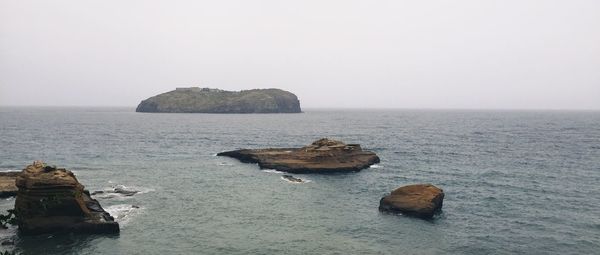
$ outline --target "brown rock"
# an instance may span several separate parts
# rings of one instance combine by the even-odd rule
[[[16,177],[21,173],[19,172],[0,172],[0,198],[15,196],[18,190],[15,184]]]
[[[380,201],[379,209],[383,211],[398,212],[405,214],[422,218],[432,218],[436,212],[441,211],[444,195],[443,190],[436,187],[430,184],[416,184],[401,187],[391,192],[391,194],[382,198]]]
[[[327,173],[336,172],[359,171],[381,161],[375,153],[368,151],[363,151],[359,144],[346,144],[342,142],[324,138],[314,142],[307,146],[300,148],[281,148],[259,149],[245,149],[218,153],[217,156],[226,156],[234,158],[246,163],[257,163],[262,169],[273,169],[293,173]]]
[[[31,165],[27,166],[16,179],[16,185],[18,189],[15,205],[15,209],[19,218],[19,231],[24,234],[35,234],[59,232],[108,233],[119,233],[119,225],[100,205],[97,200],[91,198],[88,191],[78,181],[72,172],[64,169],[47,166],[41,162],[37,161]]]

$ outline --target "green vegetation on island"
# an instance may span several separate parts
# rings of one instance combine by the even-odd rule
[[[290,92],[278,89],[257,89],[238,91],[228,91],[217,89],[193,87],[189,88],[180,88],[143,100],[136,109],[136,112],[188,113],[297,113],[301,112],[299,101],[296,95]]]

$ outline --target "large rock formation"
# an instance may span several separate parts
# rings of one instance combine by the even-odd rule
[[[15,209],[19,219],[19,231],[24,234],[34,234],[60,232],[106,233],[119,233],[119,225],[100,205],[97,200],[91,198],[88,191],[78,181],[72,172],[64,169],[47,166],[41,162],[37,161],[31,165],[27,166],[16,179],[16,185],[18,189],[15,205]]]
[[[301,110],[298,98],[292,93],[278,89],[256,89],[237,92],[214,89],[193,87],[191,88],[181,88],[143,100],[137,107],[136,112],[152,112],[175,113],[299,113]]]
[[[436,187],[430,184],[416,184],[401,187],[391,192],[391,194],[386,196],[381,199],[379,209],[383,211],[395,212],[399,212],[404,214],[428,219],[433,217],[435,213],[440,212],[442,207],[444,195],[443,190]]]
[[[259,149],[245,149],[218,153],[217,156],[226,156],[234,158],[247,163],[257,163],[261,168],[277,170],[294,173],[326,173],[337,172],[358,171],[368,167],[374,164],[379,163],[380,159],[375,153],[368,151],[363,151],[359,144],[346,144],[342,142],[324,138],[316,141],[306,147],[298,148],[281,148]]]
[[[15,196],[18,190],[15,184],[16,177],[21,173],[19,172],[14,171],[16,172],[0,172],[0,198],[6,197]]]

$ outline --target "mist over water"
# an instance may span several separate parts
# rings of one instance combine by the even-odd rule
[[[134,106],[143,99],[181,87],[200,86],[236,91],[257,88],[279,88],[296,93],[304,107],[384,108],[535,109],[600,109],[600,14],[600,0],[524,0],[488,1],[472,0],[450,1],[441,0],[421,1],[308,0],[294,2],[274,0],[167,1],[5,0],[0,2],[0,105],[85,106]]]
[[[87,235],[47,235],[31,237],[15,237],[15,248],[25,254],[399,254],[592,254],[600,251],[600,197],[597,189],[600,177],[600,113],[592,111],[459,111],[381,110],[361,111],[307,110],[302,114],[135,114],[131,108],[0,108],[0,170],[18,170],[39,159],[74,171],[78,179],[91,191],[110,190],[117,186],[141,192],[130,196],[102,194],[93,196],[121,223],[121,234],[115,236]],[[311,182],[291,183],[282,179],[282,174],[214,155],[218,152],[240,148],[289,147],[302,146],[322,137],[329,137],[351,143],[361,143],[363,148],[374,151],[381,157],[381,164],[360,172],[326,175],[293,175]],[[414,183],[432,183],[445,190],[446,195],[442,214],[430,221],[379,212],[377,208],[381,197],[397,187]],[[11,208],[14,198],[0,201],[0,210]],[[14,229],[0,230],[2,239],[14,235]]]

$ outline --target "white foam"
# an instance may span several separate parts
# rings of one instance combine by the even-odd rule
[[[120,188],[124,190],[131,191],[137,191],[136,195],[137,194],[143,194],[155,191],[155,189],[143,187],[137,186],[129,186],[121,185],[117,185],[112,188],[109,190],[113,190],[115,188]]]
[[[267,173],[283,174],[284,172],[273,169],[264,169],[260,171]]]
[[[383,166],[378,164],[373,164],[375,165],[371,165],[370,168],[378,169],[379,168],[383,168]]]
[[[98,194],[92,195],[96,198],[107,199],[116,199],[122,201],[127,199],[131,197],[129,196],[125,196],[121,194],[115,193],[100,193],[102,194]]]
[[[121,204],[117,205],[113,205],[106,208],[105,211],[106,211],[122,226],[126,225],[131,219],[140,213],[143,208],[141,207],[133,207],[132,205],[126,204]]]
[[[101,193],[93,195],[94,197],[106,199],[112,199],[125,200],[131,198],[136,195],[143,194],[155,191],[155,189],[143,187],[134,186],[116,185],[115,186],[109,187],[102,189],[103,193]],[[115,193],[114,190],[115,188],[119,188],[123,190],[130,191],[136,191],[138,192],[133,195],[127,195],[119,193]]]
[[[225,162],[221,162],[217,164],[220,166],[234,166],[232,165],[234,164]]]

